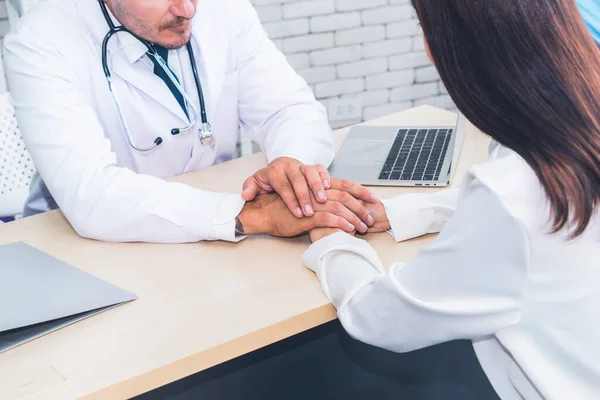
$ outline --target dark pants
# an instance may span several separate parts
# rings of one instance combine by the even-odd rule
[[[252,353],[138,397],[139,400],[160,399],[184,400],[191,399],[208,399],[231,400],[247,399],[274,400],[366,399],[451,400],[499,400],[477,361],[470,342],[466,341],[452,342],[405,354],[398,354],[372,347],[351,339],[345,332],[338,321],[330,323]]]

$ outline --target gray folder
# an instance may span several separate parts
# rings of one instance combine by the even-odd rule
[[[93,315],[127,302],[134,300],[136,296],[90,275],[24,243],[14,243],[0,246],[0,353],[31,340]]]

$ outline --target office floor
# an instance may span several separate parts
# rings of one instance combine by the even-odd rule
[[[337,320],[327,324],[161,388],[136,398],[140,400],[166,399],[173,400],[203,399],[234,400],[276,400],[366,399],[370,400],[389,399],[432,400],[499,400],[480,367],[469,341],[460,341],[448,343],[406,354],[392,353],[357,342],[347,335]]]

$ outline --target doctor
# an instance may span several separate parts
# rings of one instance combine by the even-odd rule
[[[105,0],[49,0],[32,9],[5,40],[7,74],[22,134],[39,172],[34,178],[24,214],[30,215],[59,207],[81,236],[108,241],[189,242],[204,240],[239,240],[244,234],[257,233],[292,236],[318,226],[333,226],[349,231],[366,231],[373,219],[357,200],[374,201],[366,188],[331,180],[325,168],[333,159],[332,137],[323,107],[317,103],[304,80],[297,75],[268,38],[248,0]],[[263,149],[271,164],[245,181],[243,196],[199,190],[163,179],[229,160],[235,152],[239,123]]]

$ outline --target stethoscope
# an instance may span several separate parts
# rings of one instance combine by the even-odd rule
[[[121,105],[113,88],[111,74],[108,67],[107,54],[107,46],[109,41],[112,36],[120,32],[125,32],[133,36],[146,46],[147,50],[146,54],[154,58],[167,75],[184,99],[186,107],[191,107],[193,111],[192,116],[193,117],[188,125],[182,128],[173,128],[170,134],[175,135],[191,130],[195,125],[198,119],[198,112],[192,101],[187,94],[164,60],[156,51],[155,47],[149,42],[137,36],[122,26],[115,26],[108,12],[107,7],[103,0],[99,0],[100,6],[107,22],[109,26],[109,31],[104,38],[102,45],[102,64],[109,88],[117,108],[122,126],[131,147],[138,151],[145,152],[152,150],[163,143],[162,137],[157,137],[151,146],[147,147],[140,147],[136,145],[131,135],[122,110]],[[199,131],[199,136],[201,144],[215,145],[211,125],[208,123],[202,88],[197,69],[191,42],[190,40],[186,45],[199,98],[200,107],[201,127]]]

